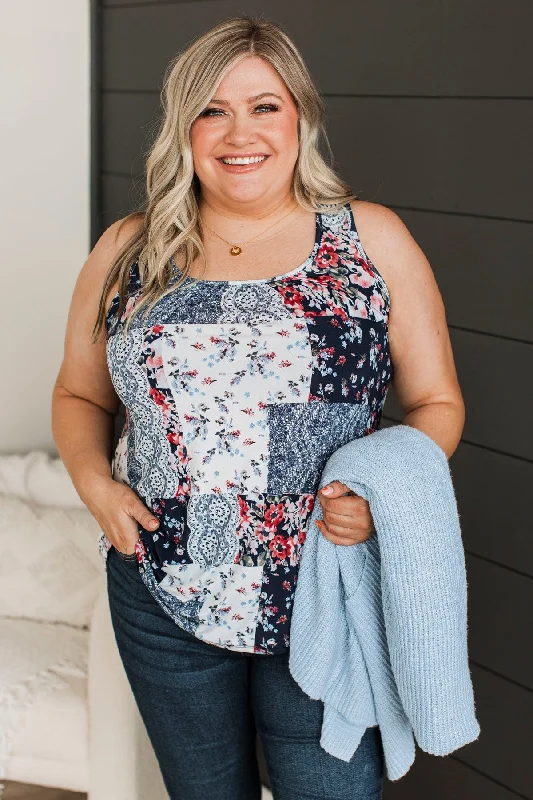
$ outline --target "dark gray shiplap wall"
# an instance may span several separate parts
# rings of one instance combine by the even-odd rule
[[[480,739],[443,760],[418,751],[415,764],[404,780],[386,784],[385,799],[508,800],[533,797],[533,655],[530,616],[533,605],[533,547],[529,494],[533,480],[533,320],[530,300],[533,290],[533,208],[531,143],[533,136],[532,3],[528,0],[447,0],[376,0],[371,3],[360,0],[235,2],[231,0],[195,0],[189,2],[109,0],[93,6],[93,242],[105,227],[143,199],[143,161],[158,113],[161,78],[170,58],[200,32],[234,13],[261,14],[283,24],[300,48],[328,105],[327,129],[338,169],[361,197],[390,206],[401,216],[430,260],[443,295],[454,353],[468,414],[463,439],[450,462],[461,512],[469,585],[469,637],[471,666],[482,733]],[[385,406],[384,426],[402,419],[392,391]]]

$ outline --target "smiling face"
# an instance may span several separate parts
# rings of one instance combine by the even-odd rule
[[[191,134],[194,168],[202,187],[202,193],[206,200],[237,208],[240,203],[255,205],[268,205],[285,194],[290,190],[294,168],[298,154],[298,110],[285,84],[275,69],[260,57],[252,56],[245,58],[229,71],[218,85],[213,98],[192,125]],[[242,160],[252,158],[254,163],[224,163],[222,158]]]

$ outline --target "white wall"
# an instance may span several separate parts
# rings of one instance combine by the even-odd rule
[[[0,132],[1,185],[0,206],[0,295],[2,330],[0,394],[0,453],[22,453],[37,447],[56,453],[51,434],[51,391],[62,359],[65,322],[75,280],[88,254],[90,230],[90,83],[89,0],[0,0],[0,94],[2,105]]]

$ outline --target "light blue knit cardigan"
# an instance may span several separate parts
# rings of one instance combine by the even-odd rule
[[[446,454],[427,434],[404,424],[379,430],[349,442],[332,453],[321,475],[319,488],[337,479],[368,501],[377,532],[364,542],[346,546],[332,544],[320,531],[314,522],[323,515],[317,495],[302,553],[293,605],[290,633],[289,670],[303,691],[313,699],[324,701],[324,711],[320,744],[329,754],[349,762],[368,726],[380,725],[387,779],[398,780],[410,769],[415,757],[415,738],[420,748],[430,754],[444,756],[478,738],[480,729],[476,714],[467,650],[467,585],[464,552],[454,488]]]

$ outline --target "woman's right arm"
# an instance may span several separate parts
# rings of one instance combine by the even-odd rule
[[[79,274],[73,293],[67,321],[64,345],[64,356],[52,393],[52,431],[57,450],[80,497],[113,545],[123,553],[132,553],[139,536],[137,522],[148,529],[155,529],[159,522],[129,486],[113,479],[111,470],[114,420],[121,404],[113,386],[106,359],[105,331],[101,332],[96,343],[91,342],[92,329],[96,318],[100,295],[112,259],[135,231],[136,221],[128,221],[119,233],[120,219],[104,232],[89,255]],[[116,285],[110,288],[106,303],[106,312],[117,289]]]

